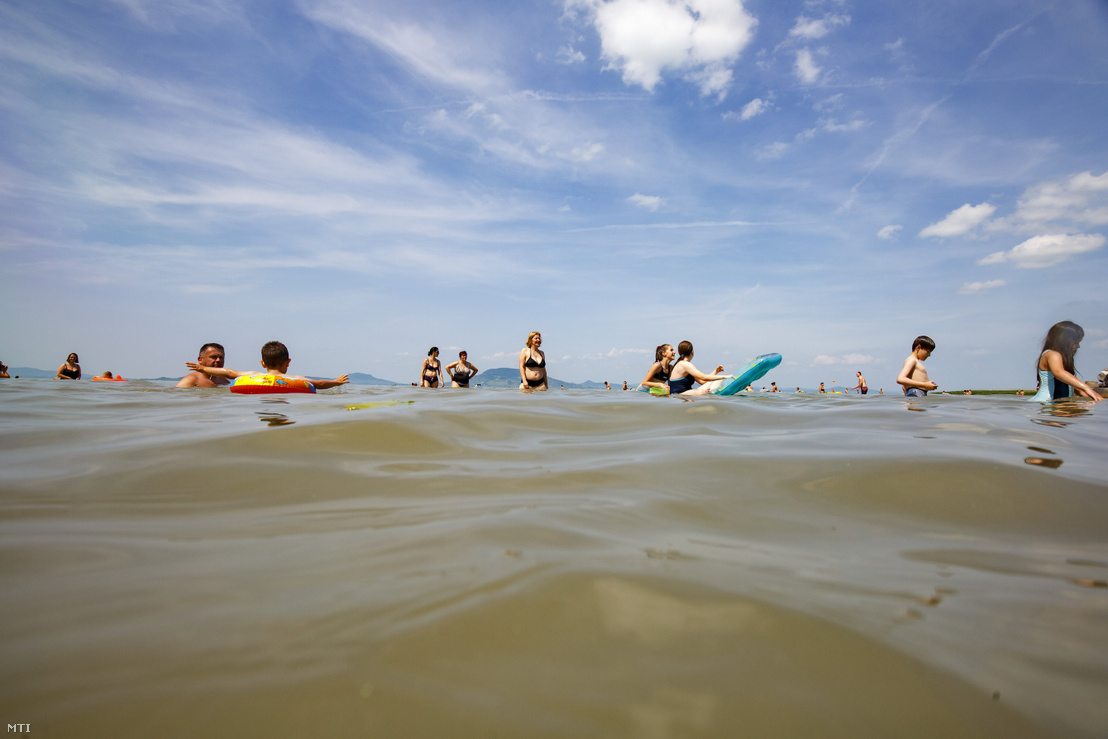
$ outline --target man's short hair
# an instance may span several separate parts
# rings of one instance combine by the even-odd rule
[[[935,342],[929,337],[925,335],[919,335],[914,341],[912,347],[913,352],[917,348],[921,347],[930,352],[933,352],[935,348]]]
[[[289,361],[289,356],[287,348],[284,344],[278,341],[271,341],[262,346],[261,353],[262,364],[268,369],[277,369]]]
[[[212,348],[216,349],[222,353],[226,354],[224,347],[220,344],[212,342],[211,343],[207,343],[202,346],[198,354],[198,358],[203,356],[206,351]]]

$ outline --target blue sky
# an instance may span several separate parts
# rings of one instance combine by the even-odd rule
[[[141,376],[179,375],[206,340],[224,343],[231,368],[254,368],[261,343],[276,337],[290,346],[294,371],[327,376],[358,371],[409,383],[432,344],[451,360],[463,346],[480,369],[512,365],[529,330],[542,330],[552,376],[571,381],[641,379],[659,342],[693,341],[702,370],[776,350],[786,358],[773,377],[785,385],[852,383],[856,369],[889,390],[916,334],[930,334],[939,346],[928,366],[941,387],[1028,385],[1041,337],[1055,320],[1073,319],[1087,329],[1077,366],[1088,377],[1108,365],[1108,52],[1108,3],[1090,0],[898,3],[705,0],[566,0],[559,2],[362,2],[355,0],[119,0],[95,2],[0,2],[0,285],[5,293],[0,358],[10,365],[52,368],[76,350],[86,371]]]

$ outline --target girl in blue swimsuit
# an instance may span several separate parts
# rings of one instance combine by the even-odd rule
[[[706,375],[698,370],[691,362],[694,353],[692,344],[688,341],[682,341],[678,346],[679,358],[672,368],[669,383],[670,395],[705,395],[722,386],[725,380],[733,379],[733,375],[721,375],[724,369],[722,365],[718,366],[712,375]]]
[[[1039,384],[1038,392],[1031,400],[1045,402],[1069,397],[1073,394],[1087,397],[1095,402],[1102,401],[1101,396],[1075,376],[1074,356],[1084,337],[1084,331],[1080,326],[1070,321],[1062,321],[1051,327],[1044,341],[1042,350],[1037,364]]]

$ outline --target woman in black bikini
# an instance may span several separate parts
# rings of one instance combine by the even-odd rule
[[[442,384],[442,369],[441,364],[437,359],[439,352],[438,347],[432,347],[428,353],[428,358],[424,360],[421,369],[421,378],[420,387],[437,388]]]
[[[55,379],[64,379],[77,380],[81,378],[81,369],[78,363],[79,361],[77,353],[69,353],[66,362],[59,366]]]
[[[463,350],[459,354],[459,360],[446,367],[446,371],[452,378],[451,388],[468,388],[470,379],[478,373],[478,369],[473,365],[468,363],[467,352]]]
[[[520,390],[548,390],[545,356],[540,348],[542,339],[540,332],[531,332],[527,339],[525,348],[519,354],[519,368],[521,376]]]

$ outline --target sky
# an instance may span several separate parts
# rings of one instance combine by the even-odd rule
[[[514,367],[529,331],[541,331],[551,376],[570,382],[642,380],[660,343],[694,342],[698,367],[737,369],[755,355],[779,351],[785,360],[770,376],[783,386],[854,385],[856,370],[888,392],[917,334],[931,335],[938,347],[927,366],[940,388],[1032,386],[1042,337],[1056,320],[1074,320],[1087,330],[1076,366],[1087,379],[1108,365],[1108,3],[1099,0],[890,3],[884,0],[559,0],[532,2],[345,0],[0,0],[0,360],[51,370],[76,351],[87,374],[111,370],[126,377],[181,376],[204,342],[222,342],[232,369],[256,369],[261,344],[276,338],[289,345],[293,372],[330,377],[359,371],[407,384],[433,344],[449,363],[463,347],[477,368]]]

